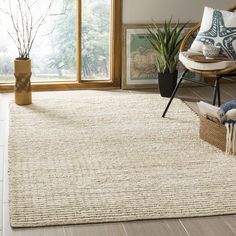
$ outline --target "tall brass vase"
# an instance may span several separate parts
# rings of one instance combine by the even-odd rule
[[[15,103],[19,105],[28,105],[32,103],[32,94],[31,83],[30,79],[32,74],[31,69],[31,61],[30,59],[24,60],[19,59],[15,59],[14,64],[14,75],[16,79],[15,84],[15,90],[14,88],[15,94]]]

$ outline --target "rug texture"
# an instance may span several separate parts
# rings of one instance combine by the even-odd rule
[[[204,216],[236,213],[236,158],[227,155],[205,142],[199,139],[199,118],[183,103],[175,98],[166,119],[160,118],[167,101],[156,94],[135,94],[117,92],[111,93],[101,92],[94,96],[78,92],[68,97],[63,97],[59,95],[53,99],[35,99],[33,104],[29,106],[20,106],[12,105],[10,111],[9,156],[9,195],[10,217],[11,227],[21,227],[58,225],[166,218]]]

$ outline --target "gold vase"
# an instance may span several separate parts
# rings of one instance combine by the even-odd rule
[[[32,96],[31,81],[30,79],[32,74],[31,69],[31,60],[29,59],[25,60],[19,59],[15,59],[14,64],[14,73],[15,79],[16,77],[14,92],[15,90],[15,103],[19,105],[28,105],[32,103]]]

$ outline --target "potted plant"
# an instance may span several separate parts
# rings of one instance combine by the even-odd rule
[[[186,24],[181,25],[177,23],[173,25],[172,22],[172,18],[167,22],[165,22],[163,28],[161,28],[155,23],[149,25],[147,29],[150,34],[150,37],[147,37],[148,40],[157,53],[157,66],[159,86],[160,92],[162,97],[170,97],[176,85],[178,76],[177,65],[179,61],[178,58],[178,54],[181,43],[184,37],[182,33],[183,29],[185,28]]]
[[[4,5],[4,8],[0,8],[0,9],[9,19],[11,23],[13,28],[12,32],[8,31],[8,33],[15,45],[18,50],[18,56],[14,62],[14,75],[16,79],[14,91],[15,91],[15,103],[19,105],[27,105],[32,103],[31,79],[30,79],[32,74],[31,69],[31,65],[30,52],[36,37],[39,29],[43,24],[45,20],[48,15],[53,3],[56,0],[49,0],[49,1],[45,9],[37,14],[37,18],[32,10],[39,7],[40,1],[20,0],[16,0],[13,5],[12,0],[8,0]]]

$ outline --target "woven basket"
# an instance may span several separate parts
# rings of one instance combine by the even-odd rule
[[[216,123],[204,117],[200,117],[200,138],[205,141],[215,146],[223,151],[226,151],[226,135],[227,131],[225,126],[222,124]]]

